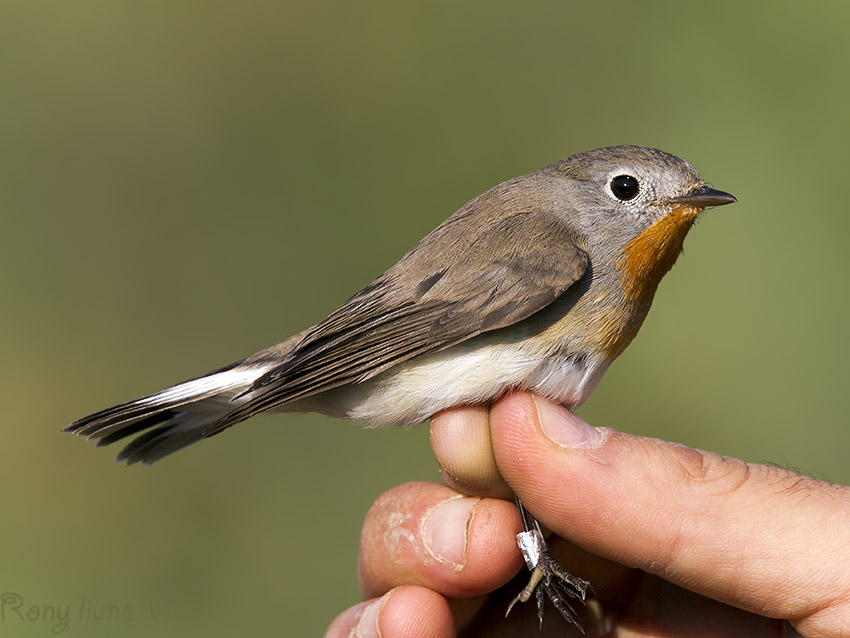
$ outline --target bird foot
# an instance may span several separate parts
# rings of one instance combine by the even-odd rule
[[[536,599],[539,624],[542,629],[544,610],[544,601],[547,596],[568,623],[584,634],[584,630],[578,622],[575,610],[568,599],[575,599],[584,603],[588,591],[592,593],[593,589],[588,582],[569,573],[563,569],[552,555],[539,528],[535,528],[518,534],[517,540],[527,565],[532,572],[528,584],[510,603],[506,612],[506,617],[517,602],[527,602],[534,593]]]

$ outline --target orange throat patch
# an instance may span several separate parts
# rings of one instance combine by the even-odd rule
[[[626,295],[639,303],[650,303],[663,276],[671,269],[682,250],[685,237],[701,212],[703,208],[684,207],[670,212],[625,244],[617,264]]]

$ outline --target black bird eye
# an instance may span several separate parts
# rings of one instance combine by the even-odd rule
[[[616,197],[623,201],[628,201],[634,199],[637,195],[639,191],[639,185],[637,179],[628,175],[621,175],[612,179],[610,185],[611,190]]]

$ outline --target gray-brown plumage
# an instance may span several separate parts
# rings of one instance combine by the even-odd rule
[[[513,388],[530,389],[575,407],[586,398],[610,363],[634,336],[648,309],[658,282],[681,249],[681,240],[702,207],[734,201],[728,194],[708,190],[690,165],[664,152],[640,147],[615,147],[578,154],[535,172],[498,185],[462,207],[383,274],[313,328],[242,361],[145,398],[116,406],[76,421],[66,430],[98,439],[101,446],[144,431],[119,454],[119,460],[149,463],[261,412],[312,410],[376,424],[412,424],[452,405],[488,401]],[[628,176],[637,182],[637,195],[621,200],[612,189],[616,176]],[[659,263],[659,275],[641,264]]]

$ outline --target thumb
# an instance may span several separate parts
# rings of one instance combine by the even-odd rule
[[[564,407],[528,393],[516,393],[498,401],[491,410],[491,432],[494,454],[503,476],[528,509],[547,527],[592,553],[658,575],[678,585],[720,601],[770,617],[812,621],[819,613],[836,614],[835,603],[843,599],[845,620],[850,592],[850,551],[843,532],[850,524],[850,489],[810,479],[783,469],[752,464],[658,440],[628,435],[606,428],[593,428]]]

